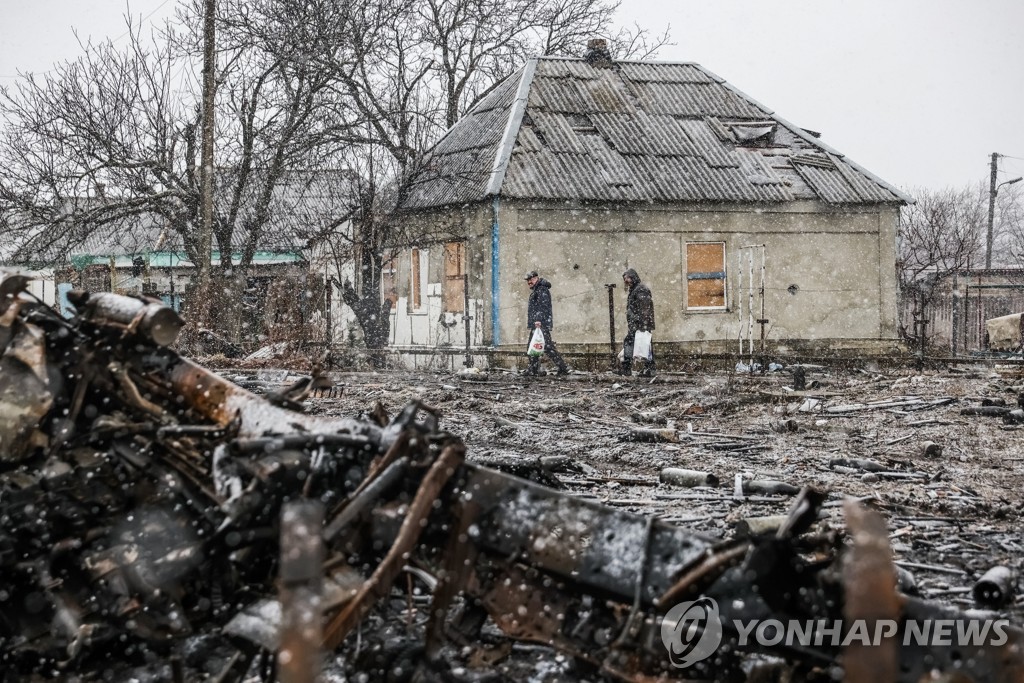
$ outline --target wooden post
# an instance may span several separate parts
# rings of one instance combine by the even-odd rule
[[[613,371],[618,370],[617,347],[617,343],[615,330],[614,309],[614,290],[616,286],[614,283],[604,285],[608,293],[609,326],[610,332],[610,343],[611,367]]]

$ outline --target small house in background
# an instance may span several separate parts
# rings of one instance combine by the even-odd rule
[[[425,229],[445,224],[457,238],[418,246],[399,257],[391,281],[404,305],[395,308],[394,343],[431,346],[448,341],[468,299],[473,344],[514,349],[526,344],[524,272],[536,269],[553,284],[556,339],[571,350],[607,351],[609,342],[608,285],[614,285],[616,336],[624,331],[622,271],[634,267],[653,290],[657,317],[656,348],[694,353],[733,352],[744,339],[775,351],[884,353],[898,348],[896,246],[899,209],[911,199],[819,140],[818,134],[793,125],[697,63],[614,62],[602,41],[591,41],[586,59],[539,57],[498,85],[435,145],[401,206],[402,220]]]
[[[930,300],[932,305],[925,309],[925,334],[931,347],[957,355],[963,355],[990,350],[990,344],[986,343],[987,321],[1024,312],[1024,268],[995,268],[991,269],[963,269],[934,280]]]
[[[232,330],[221,330],[229,341],[250,348],[272,340],[276,329],[292,338],[319,344],[343,338],[351,325],[351,317],[328,283],[354,277],[349,253],[339,253],[339,240],[350,224],[346,217],[351,212],[350,171],[287,174],[274,191],[269,208],[270,224],[250,245],[249,234],[243,230],[233,235],[232,262],[237,264],[244,249],[253,249],[251,265],[227,301],[214,302],[230,307],[238,325]],[[40,234],[6,259],[36,275],[31,290],[47,302],[67,311],[66,293],[73,288],[154,297],[178,311],[184,306],[196,275],[196,268],[186,254],[181,236],[158,213],[145,212],[84,232],[70,221]],[[215,275],[219,270],[221,255],[215,243],[211,256]],[[106,198],[100,194],[77,202],[103,202]],[[251,204],[243,203],[242,212],[250,211]],[[215,201],[215,209],[229,204]]]

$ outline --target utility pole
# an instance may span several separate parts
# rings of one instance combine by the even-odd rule
[[[997,184],[997,169],[999,153],[992,153],[991,158],[990,194],[987,231],[985,268],[990,269],[992,256],[995,201],[1000,187],[1017,183],[1023,181],[1024,177],[1019,177]]]
[[[203,79],[202,117],[201,184],[201,223],[198,242],[198,286],[196,292],[203,300],[198,302],[201,319],[195,322],[205,326],[209,313],[210,284],[212,266],[213,200],[214,166],[214,105],[216,84],[215,79],[215,22],[216,0],[205,0],[204,23],[204,56]]]
[[[990,195],[987,227],[986,248],[985,268],[990,270],[992,259],[993,233],[995,201],[997,189],[997,177],[998,153],[992,153],[991,158],[990,189]]]

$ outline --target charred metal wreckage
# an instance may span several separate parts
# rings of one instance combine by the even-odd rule
[[[23,278],[8,276],[0,285],[0,667],[0,680],[115,680],[120,672],[151,671],[150,680],[314,680],[326,655],[356,638],[360,623],[416,580],[429,588],[422,639],[404,658],[407,678],[454,681],[452,662],[474,646],[488,620],[513,640],[541,643],[610,678],[631,681],[678,679],[744,680],[764,670],[786,671],[786,680],[917,681],[923,680],[1018,681],[1024,679],[1024,633],[1004,624],[999,641],[951,645],[906,637],[910,622],[945,619],[962,627],[983,619],[899,593],[884,521],[853,502],[846,507],[847,535],[811,530],[824,495],[807,488],[797,497],[786,523],[774,534],[723,542],[650,518],[594,504],[467,461],[462,441],[440,429],[435,411],[414,402],[391,420],[379,408],[355,419],[330,419],[271,404],[170,350],[182,322],[161,304],[109,294],[72,293],[78,316],[67,320],[25,293]],[[811,641],[744,634],[739,624],[773,621],[845,625]],[[854,621],[899,624],[875,643],[846,636]],[[716,604],[717,620],[678,618],[676,604]]]

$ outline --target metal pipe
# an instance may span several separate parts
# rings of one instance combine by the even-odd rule
[[[492,334],[491,343],[492,347],[497,347],[500,342],[499,309],[500,275],[499,248],[499,212],[500,202],[499,197],[495,196],[492,201],[491,259],[491,316]]]
[[[1005,566],[995,566],[988,570],[975,584],[972,589],[972,595],[977,603],[987,607],[998,608],[1007,604],[1013,596],[1015,591],[1015,575],[1011,569]]]
[[[716,487],[719,485],[720,481],[718,477],[712,473],[681,468],[669,467],[664,469],[660,472],[659,479],[661,483],[684,487],[695,487],[699,486]]]
[[[161,346],[168,346],[175,341],[184,323],[178,314],[168,306],[108,292],[91,293],[79,290],[74,290],[68,293],[68,299],[82,315],[86,319],[99,323],[110,322],[125,326],[130,330],[140,333],[151,341]]]
[[[473,364],[473,358],[471,352],[471,334],[469,309],[470,301],[468,289],[468,273],[463,273],[463,301],[464,307],[463,316],[465,331],[465,351],[466,353],[464,365],[471,368]],[[465,254],[464,250],[462,253]]]
[[[409,460],[408,456],[403,456],[386,467],[382,473],[353,498],[327,526],[323,533],[324,540],[331,541],[370,505],[375,502],[396,483],[405,476],[409,465]]]
[[[190,408],[203,417],[222,426],[234,423],[238,428],[237,436],[243,438],[258,438],[274,434],[293,434],[297,431],[317,432],[325,434],[346,434],[365,437],[373,444],[386,448],[383,430],[370,422],[340,417],[332,418],[295,412],[276,406],[227,380],[186,359],[180,358],[168,369],[166,374],[170,390],[182,398],[182,407]]]

